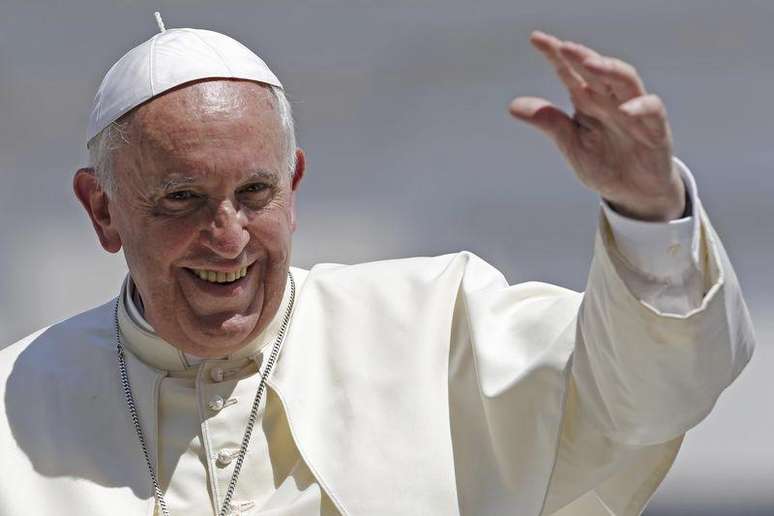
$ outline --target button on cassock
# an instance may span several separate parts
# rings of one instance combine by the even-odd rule
[[[225,404],[224,399],[220,396],[216,396],[208,402],[208,408],[213,411],[217,412],[224,408]]]
[[[230,464],[233,460],[235,456],[238,451],[228,449],[224,449],[219,451],[217,455],[217,463],[221,466],[226,466]]]
[[[241,516],[245,514],[255,507],[255,502],[251,501],[246,502],[242,502],[232,503],[227,514],[230,516]]]
[[[210,370],[210,375],[211,379],[215,382],[219,382],[223,381],[224,373],[223,369],[220,367],[214,367],[214,368]]]

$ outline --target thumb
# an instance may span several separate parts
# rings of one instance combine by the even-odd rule
[[[534,97],[517,97],[509,104],[509,111],[512,116],[535,127],[553,139],[559,147],[565,149],[571,146],[575,140],[577,127],[568,115],[545,99]]]

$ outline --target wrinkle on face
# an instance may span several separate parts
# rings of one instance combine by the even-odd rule
[[[293,194],[291,179],[284,168],[284,132],[273,95],[266,87],[249,81],[213,80],[190,84],[157,97],[131,113],[127,129],[128,144],[116,151],[115,170],[119,194],[111,206],[121,234],[125,257],[146,311],[146,317],[162,338],[190,353],[202,356],[221,356],[244,345],[268,324],[281,303],[289,263]],[[225,263],[255,264],[246,295],[227,300],[205,296],[188,276],[190,268],[204,268]],[[193,201],[188,203],[169,196],[181,192]]]

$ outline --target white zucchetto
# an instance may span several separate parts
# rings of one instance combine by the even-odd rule
[[[282,88],[281,83],[261,58],[241,43],[226,35],[208,30],[185,28],[164,30],[160,22],[162,31],[126,53],[107,72],[96,94],[88,122],[87,143],[107,126],[129,111],[150,99],[172,88],[188,82],[209,78],[228,78],[250,80]]]

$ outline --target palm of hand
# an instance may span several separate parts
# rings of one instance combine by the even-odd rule
[[[537,32],[532,35],[532,42],[554,66],[560,78],[569,91],[575,110],[572,118],[545,99],[521,96],[511,103],[510,110],[513,115],[536,126],[553,139],[583,184],[603,196],[625,215],[646,220],[670,220],[679,216],[684,208],[684,188],[678,173],[672,166],[672,141],[665,108],[658,96],[647,94],[635,69],[622,61],[601,56],[592,50],[574,43],[563,42],[551,36]]]

